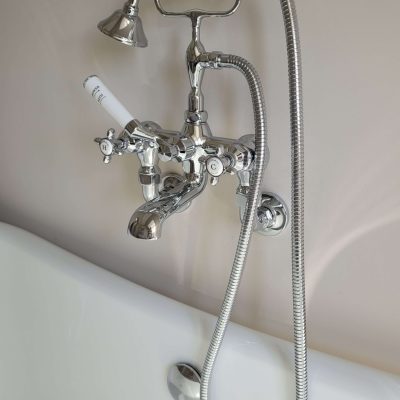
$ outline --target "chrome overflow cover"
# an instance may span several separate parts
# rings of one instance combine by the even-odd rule
[[[201,380],[200,373],[194,367],[189,364],[183,363],[179,363],[174,365],[169,369],[167,381],[169,391],[174,400],[200,400],[200,384]]]

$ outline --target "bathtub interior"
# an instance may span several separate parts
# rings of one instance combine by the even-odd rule
[[[167,370],[173,363],[184,361],[201,366],[215,322],[215,317],[162,296],[121,278],[73,255],[29,233],[6,224],[0,224],[0,251],[2,255],[0,285],[0,398],[18,400],[116,399],[123,400],[143,398],[171,400],[166,383]],[[294,395],[292,344],[284,341],[231,323],[218,361],[210,395],[215,399],[265,399],[266,394],[273,399],[292,399]],[[351,400],[400,399],[400,377],[317,352],[310,351],[310,398]]]

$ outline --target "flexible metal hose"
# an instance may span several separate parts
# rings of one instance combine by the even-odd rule
[[[280,0],[285,28],[287,45],[288,61],[291,133],[292,184],[291,197],[292,219],[291,223],[292,235],[292,280],[293,302],[294,334],[295,360],[296,400],[307,400],[308,396],[307,355],[306,328],[305,274],[304,269],[304,136],[303,113],[302,78],[300,44],[297,18],[294,0]]]
[[[207,400],[209,384],[216,358],[222,343],[231,314],[245,264],[253,228],[253,224],[257,209],[260,195],[260,189],[263,177],[265,167],[266,149],[266,113],[262,85],[258,75],[253,66],[243,58],[232,55],[220,55],[221,66],[235,68],[243,73],[249,85],[254,112],[255,128],[255,165],[253,170],[250,188],[247,198],[247,202],[231,273],[225,296],[220,313],[211,341],[202,370],[200,396],[201,400]]]
[[[292,185],[292,278],[294,329],[296,400],[308,400],[308,394],[305,291],[304,260],[304,138],[301,59],[297,18],[294,0],[280,0],[286,33],[288,60],[291,133]],[[254,109],[256,148],[256,162],[253,174],[244,217],[229,282],[221,310],[206,357],[202,371],[200,395],[202,400],[207,400],[210,381],[215,362],[225,334],[239,286],[248,251],[255,214],[257,208],[264,168],[266,139],[266,114],[261,82],[253,66],[241,57],[228,55],[220,57],[224,67],[233,67],[241,71],[245,76],[249,85]]]

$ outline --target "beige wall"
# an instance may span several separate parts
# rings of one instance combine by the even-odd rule
[[[0,219],[27,229],[111,271],[178,300],[214,313],[218,311],[228,278],[239,229],[238,212],[234,204],[235,179],[225,176],[217,187],[209,187],[187,212],[172,217],[165,226],[162,241],[142,242],[126,236],[126,226],[132,212],[142,201],[136,175],[138,163],[134,156],[117,159],[105,167],[93,139],[115,124],[85,93],[80,82],[88,75],[96,72],[140,120],[152,119],[171,129],[180,129],[189,88],[183,59],[190,32],[188,20],[161,18],[150,0],[143,0],[141,13],[150,45],[147,49],[129,49],[97,33],[96,23],[120,5],[121,0],[18,0],[3,0],[0,5],[0,84],[1,96]],[[306,136],[306,236],[309,333],[311,347],[400,373],[399,266],[400,192],[399,71],[400,3],[396,0],[297,0],[303,44]],[[260,71],[265,87],[268,108],[271,158],[263,187],[290,201],[290,173],[286,49],[278,0],[244,0],[240,11],[232,18],[204,21],[202,38],[207,48],[236,53],[250,59]],[[255,235],[233,319],[245,325],[286,338],[291,338],[290,233],[273,239]],[[233,137],[252,132],[252,114],[245,81],[234,71],[207,73],[204,92],[214,134]],[[167,166],[165,170],[176,170],[176,166]]]

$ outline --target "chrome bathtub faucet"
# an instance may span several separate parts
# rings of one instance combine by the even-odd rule
[[[171,367],[168,376],[168,387],[173,398],[177,400],[208,400],[209,387],[216,359],[224,337],[239,287],[253,230],[266,235],[277,235],[288,225],[288,211],[282,200],[274,194],[261,192],[264,171],[268,161],[266,113],[262,83],[255,68],[244,58],[219,52],[207,52],[200,40],[200,30],[202,19],[209,17],[222,17],[232,15],[238,8],[241,0],[237,0],[229,11],[211,12],[195,9],[179,13],[166,11],[161,4],[161,0],[155,0],[155,4],[161,15],[189,17],[192,25],[192,38],[185,55],[190,85],[190,89],[183,127],[180,131],[170,131],[151,121],[142,122],[132,116],[129,112],[104,85],[97,76],[89,76],[84,83],[84,87],[114,118],[124,130],[116,138],[114,129],[108,130],[106,137],[97,139],[105,164],[111,163],[112,155],[137,154],[141,163],[139,178],[146,202],[133,213],[128,226],[128,233],[137,238],[151,240],[161,238],[162,223],[172,214],[184,211],[204,189],[209,179],[212,186],[218,184],[219,178],[225,174],[237,175],[239,182],[236,197],[242,223],[232,269],[224,299],[201,372],[187,363],[179,363]],[[288,58],[291,127],[292,231],[292,284],[293,288],[296,400],[307,400],[308,396],[304,265],[304,151],[300,45],[294,0],[280,0],[285,29]],[[207,121],[208,115],[205,109],[202,86],[205,70],[234,68],[243,74],[249,87],[255,122],[254,135],[245,135],[236,140],[213,136]],[[139,14],[139,0],[128,0],[122,8],[98,24],[98,28],[107,35],[127,45],[146,48],[147,41]],[[169,175],[161,177],[158,161],[174,161],[182,164],[183,175]]]
[[[155,0],[156,7],[164,16],[187,16],[192,22],[192,38],[186,53],[186,61],[190,84],[190,89],[183,127],[180,131],[165,130],[152,121],[141,122],[133,118],[96,76],[88,77],[84,85],[96,100],[101,104],[114,116],[124,129],[116,138],[114,129],[108,130],[106,137],[94,139],[99,145],[105,164],[110,163],[113,155],[137,154],[141,163],[139,174],[139,181],[142,187],[145,203],[136,210],[129,222],[128,231],[132,236],[141,239],[152,240],[160,238],[162,225],[165,220],[174,213],[182,211],[204,190],[209,176],[211,185],[216,185],[223,174],[236,175],[240,181],[236,195],[241,217],[244,212],[255,157],[254,146],[254,135],[246,135],[236,140],[213,136],[207,121],[208,115],[204,107],[204,98],[202,87],[204,72],[208,69],[220,69],[232,67],[227,60],[227,56],[220,52],[207,52],[200,40],[200,28],[202,19],[206,17],[228,16],[234,13],[240,4],[240,0],[236,0],[234,6],[227,12],[209,12],[198,10],[190,10],[182,13],[168,12],[162,6],[160,0]],[[147,41],[139,15],[139,0],[130,0],[119,10],[98,24],[98,28],[107,35],[125,44],[140,47],[147,47]],[[268,194],[258,209],[255,225],[255,231],[271,235],[277,234],[285,228],[288,220],[286,208],[282,202],[272,194]],[[165,188],[158,165],[159,161],[175,161],[182,164],[183,172],[182,177],[169,180],[169,185]],[[282,217],[276,218],[277,213]]]

